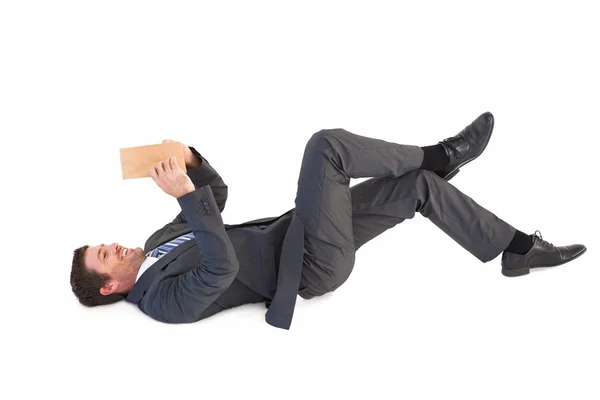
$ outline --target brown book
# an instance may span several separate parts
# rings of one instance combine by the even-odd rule
[[[186,171],[183,148],[181,143],[164,143],[160,144],[123,148],[120,149],[120,159],[123,179],[130,179],[150,177],[149,172],[151,168],[159,162],[169,158],[172,156],[176,156],[177,163],[182,170]]]

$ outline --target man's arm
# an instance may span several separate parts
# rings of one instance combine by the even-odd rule
[[[195,187],[199,188],[206,185],[209,185],[212,191],[218,207],[219,211],[223,212],[227,198],[228,188],[222,178],[214,168],[210,164],[195,148],[190,146],[186,166],[188,169],[187,174],[193,182]]]
[[[227,198],[228,192],[228,188],[222,178],[218,173],[200,153],[193,147],[181,144],[184,150],[184,155],[187,173],[196,188],[209,185],[212,191],[218,207],[219,211],[223,212]],[[187,222],[184,213],[180,212],[171,223],[178,223]],[[174,141],[166,139],[162,143]]]
[[[185,323],[197,321],[204,310],[215,301],[218,296],[230,286],[239,270],[239,264],[234,247],[227,234],[210,185],[194,188],[188,176],[173,162],[166,167],[166,171],[158,170],[158,174],[151,172],[151,176],[164,191],[176,198],[186,219],[192,228],[200,255],[200,261],[196,267],[183,274],[167,277],[156,284],[142,299],[138,306],[144,313],[157,320],[170,323]]]

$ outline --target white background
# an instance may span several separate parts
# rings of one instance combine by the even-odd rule
[[[2,340],[3,390],[9,399],[47,397],[66,399],[300,398],[507,399],[599,399],[600,355],[598,241],[599,100],[598,17],[591,2],[431,2],[317,2],[38,1],[0,2],[0,129],[3,144],[2,181]],[[223,220],[229,224],[278,215],[292,208],[304,145],[312,133],[324,128],[342,127],[354,133],[406,144],[428,145],[455,134],[488,109],[496,116],[495,134],[482,157],[465,167],[452,183],[513,226],[531,234],[538,228],[546,239],[558,245],[585,243],[589,251],[574,263],[512,279],[500,274],[500,257],[484,265],[420,215],[388,231],[359,250],[353,275],[338,291],[307,302],[299,297],[291,331],[277,330],[264,322],[264,304],[246,305],[187,326],[157,323],[127,302],[88,310],[77,302],[68,283],[73,249],[82,245],[117,242],[127,247],[143,246],[146,238],[180,212],[177,201],[163,193],[150,179],[121,180],[118,148],[159,143],[166,137],[196,147],[220,173],[230,188]]]

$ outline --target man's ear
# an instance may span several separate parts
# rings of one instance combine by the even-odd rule
[[[112,294],[116,292],[119,286],[119,282],[113,279],[107,280],[104,286],[100,288],[100,293],[103,295],[108,295]]]

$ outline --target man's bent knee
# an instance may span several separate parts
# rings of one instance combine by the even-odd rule
[[[320,151],[330,149],[332,146],[332,139],[340,135],[347,133],[346,129],[338,128],[332,129],[323,129],[313,134],[307,143],[305,151]]]

